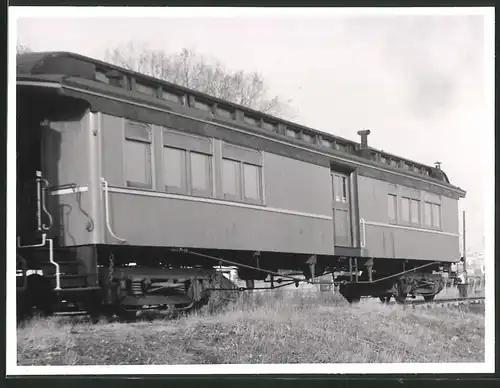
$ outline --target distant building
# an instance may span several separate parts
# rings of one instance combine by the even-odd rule
[[[484,275],[485,271],[485,258],[483,253],[475,252],[467,252],[466,262],[467,268],[467,272],[472,275],[477,276]]]

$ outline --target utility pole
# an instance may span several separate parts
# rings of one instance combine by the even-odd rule
[[[463,214],[463,264],[464,272],[465,282],[467,285],[468,281],[466,259],[467,254],[466,249],[466,213],[464,209]]]

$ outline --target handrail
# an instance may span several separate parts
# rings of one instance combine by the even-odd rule
[[[38,231],[46,231],[50,230],[53,224],[53,218],[49,211],[47,210],[45,201],[46,189],[49,185],[49,182],[45,179],[42,178],[42,171],[36,171],[36,179],[37,201],[37,223]],[[42,210],[49,219],[48,225],[42,222]],[[45,184],[44,185],[43,189],[41,183]]]
[[[49,211],[47,210],[46,205],[46,200],[45,202],[46,196],[46,190],[49,185],[49,182],[45,179],[41,179],[39,180],[45,184],[41,191],[42,198],[41,196],[41,206],[43,211],[49,219],[49,221],[48,225],[43,224],[41,225],[42,229],[46,231],[50,230],[53,224],[53,218]]]
[[[60,268],[58,263],[54,261],[53,250],[53,239],[47,238],[45,233],[43,234],[42,235],[42,242],[38,244],[26,245],[21,245],[20,239],[19,235],[17,238],[18,244],[17,244],[20,249],[24,248],[37,247],[41,247],[45,246],[48,241],[49,249],[49,262],[55,266],[56,270],[55,274],[56,278],[56,285],[55,290],[61,290],[60,283]]]
[[[107,229],[111,236],[115,238],[115,239],[125,243],[127,240],[120,238],[116,236],[112,229],[110,224],[109,209],[109,198],[108,183],[102,176],[101,178],[101,182],[102,182],[104,186],[104,190],[105,204],[104,202],[105,210],[105,216]]]
[[[366,221],[362,218],[360,218],[360,224],[362,232],[362,238],[360,241],[360,246],[361,248],[365,248],[366,246]]]
[[[41,173],[40,171],[36,171],[36,181],[35,179],[36,184],[37,198],[36,196],[37,204],[37,227],[38,231],[42,231],[43,230],[42,225],[42,213],[41,206],[42,208],[41,201]]]
[[[54,261],[53,254],[53,239],[47,239],[47,240],[49,243],[49,262],[53,264],[56,268],[56,275],[55,273],[56,279],[56,285],[55,290],[61,290],[60,283],[60,271],[59,264]]]
[[[22,249],[22,248],[41,247],[45,246],[46,244],[46,234],[42,234],[42,242],[38,244],[26,245],[21,245],[20,237],[18,235],[17,240],[17,244],[18,248]]]

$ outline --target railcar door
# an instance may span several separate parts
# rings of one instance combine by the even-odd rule
[[[42,213],[41,192],[44,188],[42,184],[37,176],[37,172],[41,172],[41,137],[40,124],[38,120],[20,107],[17,108],[21,111],[17,118],[17,199],[16,203],[17,223],[17,236],[20,237],[22,245],[39,243],[39,236],[41,231]]]
[[[351,204],[350,179],[348,175],[332,171],[331,175],[332,177],[333,209],[334,231],[334,238],[335,246],[349,247],[353,247],[352,238],[352,231]]]

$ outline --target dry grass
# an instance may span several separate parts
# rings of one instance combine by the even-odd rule
[[[445,287],[436,297],[437,299],[442,298],[458,298],[459,296],[458,288],[455,286],[451,287]],[[485,291],[484,287],[479,287],[475,288],[469,288],[468,291],[468,297],[484,297],[485,295]]]
[[[166,364],[277,363],[436,362],[484,362],[484,315],[474,312],[440,307],[431,309],[384,305],[373,300],[365,300],[355,306],[349,306],[340,298],[330,293],[284,291],[262,293],[244,294],[226,306],[215,300],[198,313],[172,320],[158,319],[151,322],[90,324],[57,318],[35,320],[18,329],[18,364],[27,365]]]

